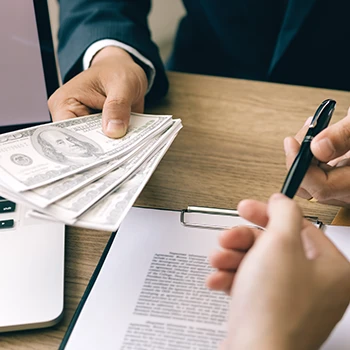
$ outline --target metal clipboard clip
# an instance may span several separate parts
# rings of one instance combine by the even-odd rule
[[[240,217],[237,210],[205,207],[193,206],[188,206],[187,209],[183,209],[180,214],[180,218],[181,224],[187,227],[209,229],[214,229],[219,230],[232,228],[232,227],[241,225],[250,226],[260,229],[265,230],[262,227],[255,225],[244,219]],[[310,216],[305,216],[305,218],[313,223],[317,228],[322,229],[324,225],[321,221],[318,220],[318,217]]]

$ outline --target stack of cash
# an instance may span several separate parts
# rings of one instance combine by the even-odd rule
[[[47,219],[58,220],[70,225],[87,228],[110,231],[116,230],[142,190],[182,127],[181,121],[170,116],[156,115],[132,114],[127,134],[122,139],[113,139],[106,137],[102,131],[102,114],[92,115],[34,127],[0,135],[0,195],[30,208],[29,215]]]

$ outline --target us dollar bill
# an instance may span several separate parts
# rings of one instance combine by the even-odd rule
[[[33,189],[53,182],[106,162],[116,157],[122,157],[147,139],[152,137],[153,133],[166,125],[170,126],[172,118],[168,116],[132,114],[127,134],[121,139],[112,139],[105,136],[102,130],[102,114],[92,115],[34,127],[0,135],[0,176],[3,182],[15,192]]]
[[[174,120],[172,126],[164,133],[156,137],[151,141],[140,151],[133,157],[116,169],[110,172],[106,175],[64,198],[39,211],[54,217],[61,221],[65,220],[67,222],[71,223],[102,198],[113,190],[123,182],[134,174],[153,154],[158,153],[159,149],[177,134],[181,128],[181,120]]]
[[[114,170],[137,155],[142,149],[148,148],[153,139],[148,139],[132,150],[124,156],[117,157],[108,162],[67,177],[49,184],[30,190],[24,191],[17,194],[30,204],[35,205],[41,208],[44,208],[53,203],[58,201],[76,191],[84,187],[99,178]],[[165,124],[163,127],[153,132],[153,137],[155,138],[170,128]]]
[[[63,221],[70,225],[90,229],[106,231],[114,231],[118,228],[130,209],[145,186],[156,168],[163,157],[174,140],[177,135],[173,135],[161,149],[161,150],[140,167],[137,172],[133,174],[133,176],[125,181],[113,191],[100,200],[93,206],[74,221],[68,220]],[[57,220],[52,216],[33,210],[29,214],[34,217],[51,220]]]
[[[124,163],[140,150],[137,148],[129,154],[106,163],[76,174],[67,177],[49,184],[30,190],[18,193],[18,195],[30,203],[39,207],[44,208],[53,203],[67,196],[106,174],[111,170],[112,170],[116,167],[120,166]]]

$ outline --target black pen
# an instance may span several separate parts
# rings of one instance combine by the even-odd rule
[[[311,122],[308,130],[301,144],[300,149],[288,173],[282,188],[281,193],[285,194],[288,198],[293,198],[297,191],[311,163],[313,156],[310,146],[314,137],[327,127],[329,123],[335,108],[336,101],[328,99],[321,103],[316,112]]]

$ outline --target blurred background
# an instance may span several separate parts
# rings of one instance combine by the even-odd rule
[[[161,56],[164,62],[166,60],[171,51],[175,33],[180,19],[184,15],[185,11],[181,0],[153,0],[152,3],[153,4],[151,13],[149,17],[149,23],[151,30],[153,40],[156,42],[160,49]],[[57,0],[48,0],[50,15],[55,46],[57,47],[57,36],[58,24],[59,8]]]

